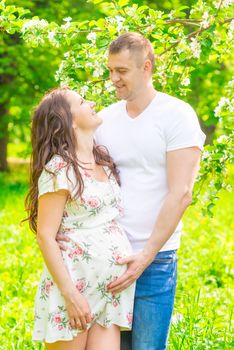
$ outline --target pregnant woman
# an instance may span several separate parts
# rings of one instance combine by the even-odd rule
[[[108,152],[103,148],[95,146],[93,139],[94,132],[102,121],[97,115],[94,109],[95,104],[85,100],[77,93],[66,88],[58,88],[47,94],[42,100],[33,115],[32,136],[31,186],[26,201],[30,227],[36,234],[38,243],[45,261],[45,265],[36,295],[35,320],[33,340],[45,342],[45,350],[120,350],[120,329],[131,329],[134,294],[134,284],[119,294],[108,293],[106,286],[126,271],[127,266],[118,264],[118,259],[132,254],[131,248],[123,230],[115,220],[121,213],[120,193],[118,172]],[[57,232],[67,236],[66,250],[61,251],[56,241]]]

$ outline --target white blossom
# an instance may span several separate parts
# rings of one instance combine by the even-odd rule
[[[229,27],[230,29],[230,30],[234,31],[234,18],[230,23]]]
[[[231,81],[228,82],[228,86],[232,88],[234,88],[234,76],[233,76]]]
[[[92,68],[93,67],[93,63],[91,62],[86,62],[85,65],[86,68]]]
[[[124,25],[125,19],[124,17],[120,16],[116,16],[115,18],[115,22],[117,25],[116,29],[118,32],[123,31],[128,31],[129,27],[126,25]]]
[[[219,8],[219,7],[223,8],[227,8],[228,7],[234,3],[234,0],[220,0],[216,2],[215,7],[215,8]]]
[[[91,58],[91,59],[95,57],[96,55],[97,54],[86,51],[85,55],[87,59],[90,58]]]
[[[165,62],[164,62],[160,65],[158,65],[156,69],[157,69],[157,75],[159,82],[163,85],[161,86],[165,86],[167,83],[167,75],[166,71],[167,67]]]
[[[209,26],[209,19],[208,21],[209,17],[209,13],[207,12],[208,11],[204,12],[202,17],[203,21],[201,23],[201,28],[208,28]]]
[[[204,151],[202,154],[202,158],[203,160],[209,158],[210,156],[210,152],[208,151]]]
[[[55,34],[55,32],[53,31],[49,31],[48,34],[48,39],[51,41],[53,41]]]
[[[214,112],[216,117],[219,117],[222,111],[222,110],[224,107],[230,111],[231,113],[234,112],[234,106],[232,102],[226,97],[221,97],[221,99],[219,101],[218,105],[215,109]]]
[[[72,18],[71,17],[67,17],[62,20],[66,22],[71,22],[72,20]]]
[[[65,30],[65,31],[70,27],[71,23],[70,23],[72,19],[71,17],[67,17],[62,20],[66,22],[64,25],[61,25],[61,28]]]
[[[129,26],[125,25],[122,24],[124,23],[119,23],[117,27],[116,28],[118,32],[118,33],[122,31],[128,31],[129,30]]]
[[[96,68],[95,66],[95,69],[93,73],[93,77],[98,77],[103,75],[104,71],[102,67],[101,66],[97,66]]]
[[[228,136],[226,135],[221,135],[217,140],[218,143],[225,143],[225,142],[228,138]]]
[[[132,6],[130,7],[128,7],[126,11],[127,15],[131,17],[135,17],[136,13],[136,8]]]
[[[231,184],[228,184],[226,187],[226,189],[228,192],[232,192],[233,189]]]
[[[62,80],[65,75],[65,72],[64,71],[66,67],[66,62],[63,60],[60,65],[58,70],[56,71],[55,78],[56,81]]]
[[[95,32],[90,32],[87,36],[87,40],[91,41],[93,45],[94,44],[96,43],[96,40],[97,36]]]
[[[64,57],[67,58],[71,57],[70,56],[70,52],[69,51],[65,53],[64,52]]]
[[[65,30],[66,31],[71,25],[72,24],[68,21],[63,25],[61,25],[61,29]]]
[[[116,29],[118,32],[123,31],[127,31],[129,30],[129,26],[125,25],[124,26],[125,18],[123,17],[118,15],[118,16],[110,18],[107,19],[107,22],[111,24],[116,25]]]
[[[87,85],[83,85],[85,86],[82,86],[79,90],[80,95],[83,97],[84,97],[86,93],[87,93],[89,89]]]
[[[74,82],[74,79],[66,76],[61,79],[59,80],[62,80],[61,85],[69,86],[70,85]]]
[[[56,41],[55,34],[56,36],[56,32],[52,31],[49,31],[48,34],[48,38],[51,44],[56,47],[59,47],[60,45],[58,41],[57,39]]]
[[[233,39],[233,31],[231,30],[229,31],[228,32],[228,41],[229,39],[231,43]],[[230,52],[230,50],[227,51]]]
[[[175,18],[175,10],[172,10],[168,15],[169,19],[171,20]]]
[[[115,17],[116,23],[118,24],[125,21],[125,18],[123,17],[118,15],[118,16]]]
[[[190,47],[191,48],[193,57],[198,58],[200,57],[201,51],[201,46],[199,42],[198,42],[196,38],[192,38],[191,40]]]
[[[28,31],[34,31],[38,29],[42,30],[48,26],[48,22],[43,19],[41,20],[30,20],[24,23],[24,25],[22,27],[22,33],[24,34]]]
[[[190,79],[188,77],[184,77],[181,82],[181,85],[186,86],[188,86],[190,83]]]
[[[183,40],[182,38],[176,48],[177,53],[179,53],[179,54],[185,50],[186,50],[187,46],[186,40],[183,38]]]
[[[114,91],[115,89],[111,81],[109,80],[107,81],[106,81],[104,85],[107,91],[110,92]]]

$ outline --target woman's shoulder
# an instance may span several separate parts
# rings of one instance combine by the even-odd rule
[[[45,170],[49,171],[50,172],[56,173],[62,170],[67,168],[67,163],[63,158],[62,156],[56,154],[54,155],[53,155],[51,159],[47,162],[45,166]]]

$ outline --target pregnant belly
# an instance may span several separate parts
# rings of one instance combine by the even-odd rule
[[[74,261],[87,261],[94,259],[101,260],[104,262],[112,264],[116,264],[119,258],[128,256],[132,254],[131,246],[124,232],[120,226],[114,221],[92,230],[84,230],[80,229],[66,235],[70,238],[70,242],[66,242],[67,249],[67,253],[68,257]]]
[[[131,255],[128,241],[124,239],[119,240],[108,239],[110,240],[101,240],[98,233],[95,238],[86,234],[86,239],[80,239],[80,236],[77,237],[74,235],[72,240],[67,243],[67,250],[61,254],[63,254],[64,261],[74,281],[75,282],[83,278],[90,281],[90,285],[95,289],[99,285],[107,285],[122,275],[127,269],[127,265],[122,265],[118,264],[118,259],[124,257]]]

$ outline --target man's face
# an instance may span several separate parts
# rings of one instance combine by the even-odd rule
[[[146,80],[144,69],[144,62],[140,62],[140,57],[135,57],[133,52],[132,55],[127,48],[115,54],[109,54],[108,59],[108,66],[110,73],[110,78],[116,89],[116,94],[119,99],[129,100],[129,101],[137,97],[142,88],[145,84],[145,78]]]

